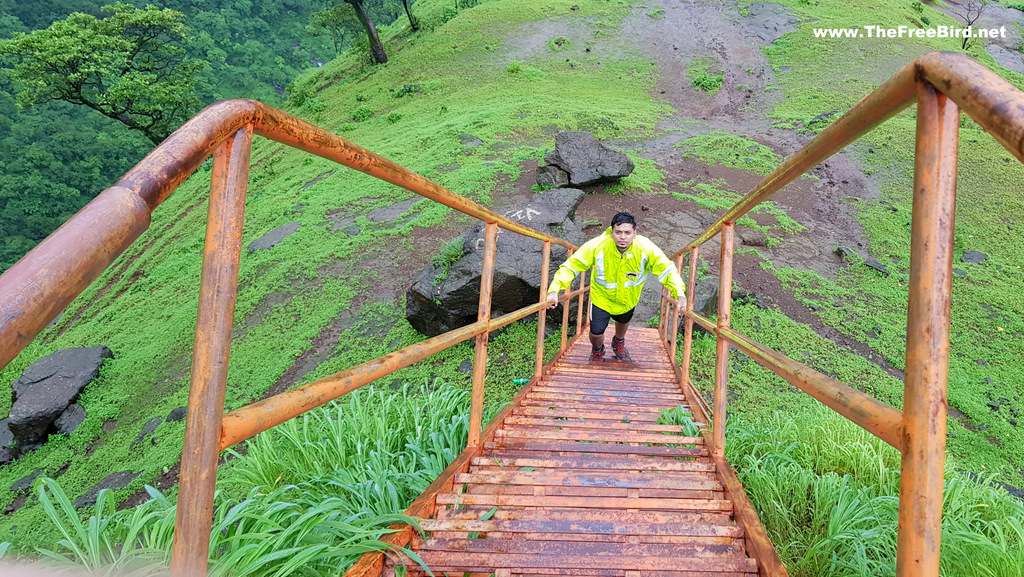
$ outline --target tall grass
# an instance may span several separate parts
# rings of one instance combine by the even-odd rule
[[[877,438],[824,408],[797,413],[779,414],[754,424],[737,421],[730,422],[726,450],[790,573],[796,577],[828,574],[838,576],[894,574],[899,483],[899,453]],[[945,482],[941,567],[942,575],[1021,576],[1024,572],[1024,505],[1001,489],[949,474]]]
[[[418,524],[416,519],[400,514],[444,469],[465,446],[468,432],[469,393],[439,380],[420,388],[366,388],[261,434],[249,442],[246,456],[234,451],[235,460],[222,469],[211,532],[209,576],[222,577],[233,575],[280,577],[292,575],[338,575],[365,552],[388,548],[379,538],[394,523]],[[176,504],[153,488],[146,487],[152,498],[134,509],[116,512],[110,492],[101,490],[90,516],[84,521],[56,481],[44,477],[36,483],[36,491],[48,517],[63,537],[52,549],[38,548],[46,564],[83,568],[95,575],[115,574],[136,577],[166,574],[174,528]]]

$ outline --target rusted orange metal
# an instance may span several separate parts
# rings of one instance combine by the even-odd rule
[[[716,359],[712,435],[713,439],[712,454],[718,457],[724,457],[729,349],[729,343],[719,333],[716,344]],[[730,323],[734,240],[734,224],[728,221],[721,228],[721,238],[718,319],[716,329],[729,328]]]
[[[699,246],[695,246],[689,250],[688,283],[688,290],[686,296],[685,310],[683,350],[683,356],[681,364],[682,384],[691,387],[690,372],[692,346],[693,320],[689,315],[693,314],[695,303],[695,293],[696,273],[698,258]]]
[[[468,439],[468,446],[479,445],[482,418],[489,332],[484,332],[476,336],[475,358],[474,364]],[[497,235],[497,225],[493,223],[487,223],[485,229],[485,236],[478,314],[478,322],[488,323],[490,318]]]
[[[671,333],[671,344],[669,354],[670,359],[674,362],[677,356],[678,330],[680,315],[685,304],[678,299],[673,309],[672,320],[670,327]],[[682,269],[683,255],[676,257],[676,268],[681,274]],[[688,300],[688,293],[692,291],[692,284],[687,284],[687,295],[680,295]]]
[[[488,323],[477,322],[409,346],[335,374],[235,410],[224,415],[220,444],[222,450],[303,413],[317,407],[440,351],[472,338],[486,331],[493,331],[546,309],[546,303],[541,302],[493,319]],[[563,303],[578,295],[578,291],[562,295],[560,299]]]
[[[16,355],[123,251],[149,227],[151,212],[209,157],[220,143],[243,127],[251,126],[256,134],[318,155],[379,178],[487,222],[495,222],[503,229],[568,248],[576,248],[571,243],[531,229],[450,191],[380,156],[313,125],[259,102],[239,99],[219,102],[207,107],[177,130],[120,179],[2,275],[0,279],[0,367],[5,366]]]
[[[588,310],[584,305],[584,300],[586,296],[585,289],[587,285],[587,272],[585,271],[580,274],[580,285],[581,293],[578,298],[577,305],[577,312],[578,310],[575,334],[580,334],[584,325],[584,319],[589,315],[584,312]]]
[[[911,265],[909,287],[903,439],[898,526],[896,574],[901,577],[938,575],[942,512],[946,433],[946,419],[955,196],[957,168],[959,113],[957,105],[930,85],[922,82],[918,86],[917,135],[911,240]]]
[[[566,298],[563,305],[563,314],[561,328],[561,341],[560,350],[564,351],[566,347],[568,339],[569,310],[571,299]],[[573,255],[575,249],[568,249],[567,259]],[[578,315],[583,313],[583,311],[578,311]]]
[[[535,360],[535,366],[534,379],[539,378],[542,373],[547,312],[543,311],[538,316],[538,327]],[[545,302],[549,283],[551,241],[544,241],[542,252],[541,279],[540,286],[540,301]]]
[[[524,391],[491,423],[493,440],[483,442],[481,454],[469,460],[468,471],[462,460],[442,474],[454,481],[447,492],[433,492],[435,506],[422,525],[431,535],[413,538],[410,545],[434,573],[511,574],[510,570],[535,568],[546,574],[625,574],[654,569],[709,574],[758,574],[782,577],[787,575],[750,505],[733,503],[726,495],[744,498],[735,474],[728,480],[700,437],[686,437],[655,423],[660,411],[684,403],[675,389],[677,382],[656,329],[629,329],[638,364],[619,368],[590,364],[588,341],[575,336],[564,356],[552,363],[536,386]],[[565,400],[550,400],[549,390],[565,390]],[[768,556],[763,559],[751,550],[765,542]],[[478,518],[497,505],[488,522]],[[353,569],[346,577],[370,575]],[[467,539],[467,532],[481,532],[478,539]],[[603,400],[593,400],[595,389],[603,392]],[[396,555],[393,563],[408,563],[404,556]],[[573,409],[575,403],[591,409]],[[581,379],[587,387],[573,385]]]
[[[205,575],[215,488],[220,436],[234,317],[252,136],[251,129],[241,129],[222,143],[216,150],[214,157],[191,380],[171,563],[171,574],[176,575]]]
[[[903,417],[902,412],[864,393],[797,362],[747,337],[727,328],[716,328],[717,334],[736,346],[738,350],[861,427],[898,449],[902,447]]]

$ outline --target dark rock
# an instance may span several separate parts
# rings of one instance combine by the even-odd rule
[[[706,318],[712,318],[717,315],[718,310],[719,281],[718,277],[707,277],[697,283],[694,289],[694,311],[698,314]]]
[[[1019,499],[1024,498],[1024,490],[1009,484],[999,481],[988,481],[982,476],[960,468],[956,468],[955,471],[963,475],[968,479],[976,483],[994,487],[998,487],[1007,491],[1010,495]]]
[[[845,259],[849,259],[859,261],[863,258],[854,250],[850,248],[840,245],[834,251],[834,253]]]
[[[104,359],[114,357],[109,348],[101,347],[63,349],[34,361],[12,385],[14,400],[10,413],[8,425],[17,443],[18,451],[22,452],[36,448],[44,443],[54,423],[70,405],[76,401],[83,388],[97,376]]]
[[[536,172],[536,181],[538,185],[546,186],[561,187],[569,185],[569,174],[565,171],[558,167],[553,165],[539,166]]]
[[[863,264],[880,272],[885,276],[888,277],[890,273],[885,265],[876,260],[871,258],[865,259]]]
[[[738,227],[737,234],[743,244],[748,246],[765,247],[767,243],[766,235],[762,232],[755,229],[744,227]]]
[[[987,260],[987,255],[978,251],[968,250],[962,255],[961,262],[969,263],[974,264],[980,264]]]
[[[0,420],[0,447],[5,449],[11,446],[15,439],[8,426],[8,418],[4,419]]]
[[[357,236],[360,232],[361,228],[357,225],[353,225],[343,229],[344,233],[350,236]]]
[[[976,362],[979,366],[986,367],[988,366],[988,364],[986,360],[982,359],[977,359]]]
[[[482,140],[470,134],[460,134],[458,136],[463,146],[470,147],[477,147],[483,144]]]
[[[155,431],[156,429],[162,421],[162,417],[153,417],[146,422],[138,435],[130,444],[130,448],[133,448],[137,444],[145,437]]]
[[[832,116],[839,114],[839,110],[833,110],[818,115],[812,118],[808,123],[808,125],[812,124],[819,121],[825,121]]]
[[[1,466],[13,461],[15,458],[14,454],[6,448],[0,448],[0,466]]]
[[[779,4],[767,2],[754,2],[747,7],[747,15],[740,22],[743,31],[746,35],[760,39],[765,45],[769,45],[777,39],[789,32],[796,31],[799,20]],[[781,69],[790,67],[780,67],[780,72],[786,72]]]
[[[182,406],[174,409],[170,412],[166,418],[166,422],[177,422],[185,419],[187,414],[187,406]]]
[[[1000,403],[999,403],[995,401],[991,401],[987,403],[987,406],[993,411],[997,411],[1000,407]]]
[[[35,480],[42,474],[42,470],[35,470],[33,473],[19,479],[12,485],[10,489],[12,493],[17,493],[30,490]]]
[[[474,364],[472,359],[464,359],[460,365],[458,371],[462,373],[469,373],[473,371]]]
[[[89,507],[95,505],[99,492],[105,489],[114,490],[126,487],[136,478],[141,474],[128,471],[123,471],[110,474],[91,488],[74,502],[74,507],[79,508]]]
[[[433,263],[418,276],[407,293],[407,318],[411,325],[423,334],[434,336],[476,321],[479,303],[479,292],[484,243],[482,223],[463,233],[463,257],[450,265],[447,276],[442,278],[442,268]],[[539,293],[542,243],[538,240],[499,230],[493,282],[492,316],[498,316],[538,302]],[[506,217],[542,232],[579,244],[585,240],[582,229],[571,217],[586,193],[577,189],[554,189],[535,195],[529,203],[505,213]],[[554,275],[559,264],[565,260],[567,254],[564,248],[552,246],[550,276]],[[561,323],[560,305],[549,312],[549,322]]]
[[[954,268],[952,271],[956,276],[963,278],[967,276],[968,272],[961,269]]]
[[[66,434],[72,433],[87,417],[86,411],[78,403],[69,405],[66,409],[55,422],[56,427],[58,432]]]
[[[1017,426],[1017,420],[1015,419],[1010,419],[1008,420],[1009,424],[1010,424],[1015,427]]]
[[[254,252],[258,250],[263,250],[272,248],[297,231],[301,224],[297,221],[284,224],[276,228],[250,243],[248,249],[250,253]]]
[[[366,218],[372,222],[392,222],[409,212],[412,206],[424,199],[417,197],[391,205],[387,207],[380,208],[369,211]]]
[[[549,164],[558,166],[569,174],[569,183],[573,186],[580,186],[616,180],[630,174],[634,168],[634,164],[625,153],[609,148],[596,139],[591,133],[584,131],[561,131],[556,136],[556,149],[544,156],[544,160]]]

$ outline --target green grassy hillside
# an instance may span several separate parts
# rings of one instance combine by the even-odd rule
[[[413,35],[403,20],[381,31],[391,58],[385,66],[370,67],[365,53],[355,51],[303,76],[289,87],[288,111],[360,144],[488,207],[514,200],[525,162],[542,158],[560,129],[588,129],[601,138],[637,141],[663,135],[658,121],[689,125],[655,89],[662,82],[688,83],[685,70],[665,70],[640,47],[656,39],[627,38],[622,24],[630,18],[660,19],[661,3],[618,0],[490,0],[455,13],[447,1],[421,0],[416,5],[424,30]],[[372,222],[366,213],[413,197],[411,193],[328,162],[257,138],[245,220],[245,245],[282,224],[300,222],[298,231],[273,249],[243,253],[227,403],[233,409],[259,398],[271,387],[305,383],[422,339],[404,320],[403,289],[449,240],[473,223],[444,207],[423,200],[394,223]],[[22,499],[5,488],[34,472],[55,476],[72,501],[112,471],[139,472],[137,480],[114,495],[121,500],[174,467],[180,457],[184,422],[162,422],[150,436],[131,446],[144,423],[186,403],[210,170],[199,171],[155,213],[152,228],[66,310],[62,317],[2,372],[0,379],[9,383],[35,359],[61,347],[107,345],[115,354],[81,400],[90,416],[78,430],[0,470],[0,509]],[[954,279],[950,405],[963,414],[950,419],[948,471],[993,472],[998,480],[1020,486],[1024,439],[1014,420],[1024,386],[1020,373],[1024,331],[1022,255],[1013,237],[1024,203],[1018,192],[1024,169],[967,119],[962,124],[956,265],[968,274]],[[833,278],[772,263],[765,251],[746,250],[823,323],[900,369],[903,363],[914,115],[909,110],[845,152],[879,190],[881,197],[851,200],[835,210],[854,210],[870,255],[885,262],[892,274],[884,278],[858,263],[849,263]],[[868,0],[858,3],[782,1],[801,21],[793,31],[762,51],[775,74],[765,93],[782,93],[767,115],[775,130],[799,142],[826,125],[811,119],[828,110],[843,111],[920,53],[954,47],[950,41],[866,41],[855,44],[812,38],[811,27],[897,26],[925,15],[934,23],[952,23],[930,4],[920,14],[907,3]],[[744,475],[744,455],[757,454],[759,438],[817,448],[819,440],[778,426],[779,419],[842,427],[813,408],[816,402],[737,354],[731,377],[730,414],[740,417],[744,442],[731,455]],[[733,323],[750,336],[899,407],[903,384],[877,364],[775,311],[737,305]],[[633,151],[638,171],[604,194],[622,204],[662,194],[684,210],[698,205],[713,211],[723,195],[747,192],[688,178]],[[750,168],[748,176],[763,174],[793,150],[771,150],[738,134],[692,140],[674,155],[700,165]],[[492,406],[512,396],[511,378],[530,375],[535,326],[524,322],[491,341],[487,397]],[[22,553],[60,538],[34,495],[15,511],[0,518],[0,532]],[[464,344],[395,374],[381,386],[443,382],[466,388],[471,377],[458,369],[473,351]],[[249,474],[251,464],[224,467],[225,499],[239,499],[276,476]],[[756,219],[783,243],[807,231],[775,206]],[[826,562],[790,538],[788,561],[811,576]],[[714,344],[698,340],[694,371],[701,385],[709,389]],[[982,47],[969,53],[1020,87],[1024,77],[998,67]],[[719,98],[743,91],[728,72],[719,91],[698,98]],[[982,266],[958,263],[964,250],[981,250],[990,257]],[[730,162],[732,152],[755,157],[750,167]],[[309,482],[297,471],[295,479],[276,477],[275,484]],[[834,502],[824,499],[816,515],[827,518]],[[482,146],[463,146],[463,133],[480,138]],[[880,447],[880,462],[893,468],[892,454]],[[749,3],[725,6],[741,17]],[[0,397],[0,416],[9,412],[9,401]],[[828,467],[816,461],[813,473],[826,475]]]

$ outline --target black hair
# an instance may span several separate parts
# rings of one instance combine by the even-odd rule
[[[627,223],[632,225],[635,231],[637,227],[635,217],[631,214],[627,212],[620,212],[615,214],[611,221],[611,227],[613,228],[618,225]]]

